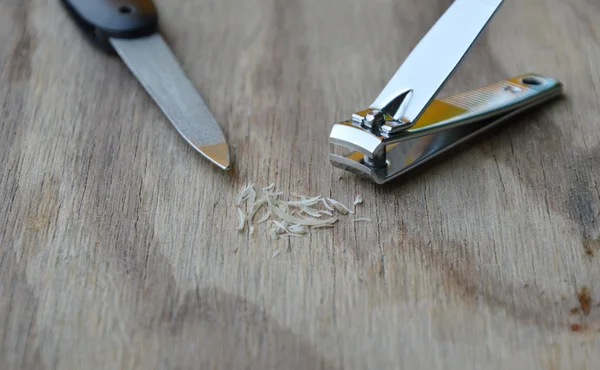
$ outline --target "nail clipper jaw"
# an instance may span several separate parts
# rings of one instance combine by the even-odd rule
[[[329,155],[330,161],[334,167],[340,168],[357,174],[369,177],[378,183],[387,176],[378,173],[387,171],[388,162],[386,156],[386,142],[389,138],[390,123],[395,122],[391,116],[376,109],[369,109],[353,113],[351,120],[337,123],[332,129],[329,140],[333,147],[332,153]],[[341,154],[335,153],[344,150],[351,153]],[[410,125],[404,125],[407,129]]]

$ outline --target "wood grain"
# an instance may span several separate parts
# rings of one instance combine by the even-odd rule
[[[596,0],[507,0],[443,93],[480,87],[527,71],[553,76],[565,84],[566,97],[517,119],[502,131],[409,180],[379,187],[329,165],[327,137],[332,124],[369,104],[425,32],[448,7],[451,0],[410,1],[406,0],[346,1],[338,0],[157,0],[164,35],[226,132],[236,167],[224,174],[197,155],[179,136],[122,63],[93,49],[75,28],[57,0],[0,0],[0,368],[5,369],[416,369],[594,369],[600,361],[600,185],[600,3]],[[346,217],[334,228],[289,241],[270,241],[262,226],[253,237],[236,231],[235,195],[247,181],[311,195],[325,194],[348,204],[360,193],[365,200],[357,215],[374,219],[373,223],[354,223]]]

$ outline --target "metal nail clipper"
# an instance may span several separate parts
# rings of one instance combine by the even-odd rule
[[[371,106],[367,109],[354,113],[350,119],[333,125],[329,140],[335,151],[328,156],[333,166],[369,177],[377,183],[382,184],[403,175],[460,144],[479,135],[516,115],[562,94],[563,85],[554,79],[536,74],[525,74],[478,89],[439,99],[436,96],[455,70],[502,3],[502,0],[456,0],[442,16],[410,54]]]

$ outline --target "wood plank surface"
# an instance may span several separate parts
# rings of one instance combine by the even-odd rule
[[[0,369],[597,369],[600,362],[600,95],[600,2],[596,0],[544,0],[506,1],[443,93],[477,88],[527,71],[548,75],[564,82],[566,97],[517,118],[507,128],[412,178],[381,187],[332,167],[328,161],[330,126],[367,107],[418,41],[448,7],[451,0],[168,0],[156,0],[165,37],[222,126],[232,150],[235,168],[226,174],[210,164],[184,142],[120,60],[99,53],[81,36],[57,0],[0,0]],[[315,230],[304,238],[270,241],[263,224],[253,236],[236,230],[235,194],[249,181],[263,187],[273,182],[283,191],[328,196],[350,205],[358,193],[365,199],[356,216],[373,218],[373,223],[355,223],[343,216],[333,229]]]

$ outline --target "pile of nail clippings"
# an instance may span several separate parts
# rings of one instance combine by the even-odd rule
[[[238,220],[238,230],[243,231],[247,229],[251,235],[255,233],[255,228],[258,224],[267,223],[267,232],[269,237],[274,240],[283,238],[302,237],[308,233],[309,229],[330,228],[338,221],[336,214],[348,215],[356,212],[338,201],[324,196],[309,197],[293,193],[289,194],[295,199],[284,200],[285,193],[277,190],[274,183],[267,187],[256,190],[254,183],[248,183],[240,192],[236,198],[235,204],[237,208]],[[362,196],[357,195],[354,202],[354,208],[363,202]],[[362,221],[371,222],[370,218],[355,218],[354,222]],[[255,219],[259,214],[263,214],[255,224]]]

